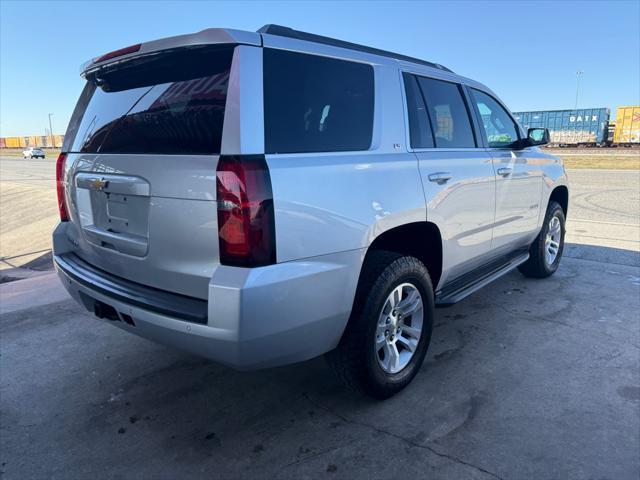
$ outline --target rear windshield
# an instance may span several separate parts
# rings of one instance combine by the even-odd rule
[[[220,152],[226,97],[233,51],[232,47],[218,47],[197,47],[140,58],[124,64],[110,71],[100,71],[89,78],[70,121],[63,150],[70,152],[104,153],[209,154]]]
[[[289,153],[366,150],[370,148],[372,138],[374,103],[374,80],[373,69],[370,65],[319,56],[266,48],[264,52],[264,88],[265,148],[267,153]]]

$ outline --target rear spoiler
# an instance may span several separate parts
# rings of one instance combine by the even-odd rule
[[[261,46],[262,42],[260,33],[251,32],[229,29],[211,28],[195,33],[170,37],[130,46],[97,57],[88,61],[81,65],[80,74],[84,77],[106,66],[111,66],[137,57],[185,47],[205,45],[226,44],[239,44]]]

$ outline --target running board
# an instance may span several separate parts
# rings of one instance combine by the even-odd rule
[[[529,259],[529,254],[528,251],[510,256],[505,260],[495,263],[494,262],[460,278],[443,287],[440,291],[436,292],[436,308],[448,307],[462,300],[488,284],[508,273]]]

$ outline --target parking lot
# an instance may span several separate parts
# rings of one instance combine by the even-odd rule
[[[0,269],[5,269],[15,265],[19,266],[33,260],[50,248],[50,234],[57,219],[57,206],[55,186],[55,157],[48,155],[45,160],[24,160],[18,157],[0,157],[0,217],[2,221],[0,225],[0,256],[3,260],[0,264]]]
[[[238,372],[134,336],[92,318],[68,298],[53,275],[46,274],[1,285],[0,341],[2,396],[0,400],[0,471],[5,479],[42,478],[135,478],[445,478],[634,479],[640,477],[640,184],[640,170],[570,170],[571,192],[565,257],[556,275],[546,280],[528,280],[515,271],[453,307],[437,310],[433,340],[422,370],[408,389],[382,403],[346,391],[332,376],[322,359],[265,371]],[[30,260],[45,251],[56,213],[53,162],[1,158],[1,246],[6,268],[24,261],[6,252],[25,253]]]

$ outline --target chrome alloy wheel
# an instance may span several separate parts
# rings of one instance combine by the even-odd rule
[[[561,224],[560,220],[557,216],[553,216],[549,222],[545,240],[545,259],[548,266],[552,265],[556,259],[559,251],[562,234],[561,229]]]
[[[380,366],[386,373],[393,374],[397,373],[407,366],[416,351],[422,331],[424,315],[423,301],[419,290],[412,283],[402,283],[389,294],[378,317],[375,341],[375,351]]]

